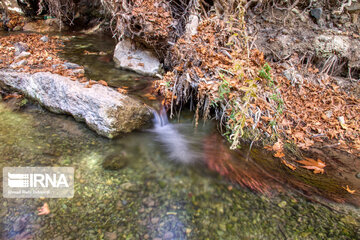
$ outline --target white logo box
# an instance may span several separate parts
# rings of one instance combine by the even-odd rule
[[[3,167],[3,198],[8,198],[72,198],[74,194],[74,167]]]

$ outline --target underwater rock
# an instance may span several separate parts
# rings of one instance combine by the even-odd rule
[[[102,164],[103,168],[107,170],[118,170],[125,167],[127,164],[127,157],[125,152],[122,152],[118,153],[114,153],[107,156],[104,160]]]
[[[145,123],[150,120],[151,114],[148,108],[142,103],[116,91],[111,88],[103,86],[99,84],[94,85],[90,88],[85,88],[86,83],[81,83],[59,75],[46,72],[42,72],[31,74],[7,70],[0,70],[0,81],[6,85],[25,94],[29,97],[37,101],[52,112],[69,114],[79,121],[83,121],[93,130],[104,137],[112,138],[124,132],[129,132],[140,127]]]
[[[128,40],[121,40],[116,46],[113,59],[115,60],[116,67],[128,70],[134,71],[140,74],[154,76],[158,73],[161,67],[160,63],[157,57],[150,51],[139,46],[135,43]]]

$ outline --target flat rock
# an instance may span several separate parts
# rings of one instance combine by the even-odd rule
[[[29,48],[27,44],[22,42],[19,42],[14,44],[15,52],[15,56],[17,56],[21,54],[23,52],[28,50]]]
[[[12,63],[10,66],[12,68],[17,68],[23,66],[25,66],[27,64],[27,60],[23,59],[24,60],[21,60],[17,62]]]
[[[348,66],[352,68],[360,68],[360,41],[359,41],[348,36],[335,35],[329,35],[323,34],[325,35],[320,35],[315,38],[313,45],[318,56],[325,57],[329,57],[335,55],[339,56],[339,57],[348,59]]]
[[[75,69],[80,68],[80,65],[73,63],[67,62],[66,61],[63,65],[65,69]]]
[[[89,88],[85,88],[85,83],[70,80],[69,78],[47,72],[41,72],[33,74],[18,72],[10,70],[0,70],[0,82],[11,88],[21,92],[27,96],[37,101],[52,112],[69,114],[79,121],[84,121],[88,126],[99,134],[106,137],[111,138],[125,132],[129,132],[140,127],[151,118],[151,114],[147,107],[142,103],[116,91],[111,88],[96,84]]]
[[[140,74],[154,76],[160,71],[161,65],[158,59],[155,54],[148,50],[141,47],[137,44],[129,40],[121,40],[116,46],[113,59],[114,59],[116,67],[128,70],[134,71]]]
[[[24,27],[23,25],[23,30],[26,31],[37,32],[41,33],[56,32],[61,31],[59,30],[66,30],[64,26],[62,26],[63,28],[61,29],[61,24],[59,20],[55,19],[49,19],[45,20],[38,20],[25,23]]]
[[[24,51],[22,52],[17,56],[14,58],[17,60],[19,60],[27,58],[31,56],[31,53],[29,52]]]
[[[310,12],[311,16],[318,20],[321,18],[322,13],[322,9],[320,8],[314,8],[310,10]]]
[[[50,39],[46,36],[43,36],[39,39],[44,42],[48,42],[49,40]]]

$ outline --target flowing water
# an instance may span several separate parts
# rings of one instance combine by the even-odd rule
[[[230,173],[220,171],[223,161],[236,161],[239,175],[233,176],[246,185],[254,185],[254,189],[277,184],[272,175],[260,170],[252,161],[244,157],[248,155],[247,148],[238,153],[230,152],[216,132],[216,123],[209,122],[194,130],[192,114],[184,111],[179,119],[168,121],[165,110],[154,112],[154,122],[152,127],[127,134],[112,140],[98,136],[83,124],[74,121],[72,117],[49,113],[35,104],[29,104],[21,110],[15,112],[7,108],[6,104],[0,102],[0,168],[16,166],[69,166],[75,168],[75,196],[69,199],[0,199],[0,233],[3,239],[108,239],[310,239],[359,239],[359,222],[360,218],[358,208],[337,204],[331,204],[331,209],[323,204],[310,202],[301,195],[287,188],[281,190],[276,194],[263,194],[230,182],[222,176]],[[114,86],[128,86],[136,97],[140,97],[151,79],[143,78],[135,74],[113,69],[113,62],[100,61],[98,56],[79,54],[85,49],[89,51],[110,51],[114,43],[106,38],[78,36],[68,43],[64,55],[71,61],[85,65],[89,76],[96,80],[105,79]],[[51,211],[50,215],[38,216],[36,211],[44,202],[48,203]],[[255,150],[249,156],[258,156],[259,161],[268,159]],[[260,177],[264,178],[263,182],[254,182]]]

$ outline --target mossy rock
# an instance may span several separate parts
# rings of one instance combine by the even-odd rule
[[[112,153],[105,157],[105,158],[102,164],[103,168],[107,170],[118,170],[123,168],[127,165],[128,161],[128,158],[126,152],[115,152],[117,153]]]

